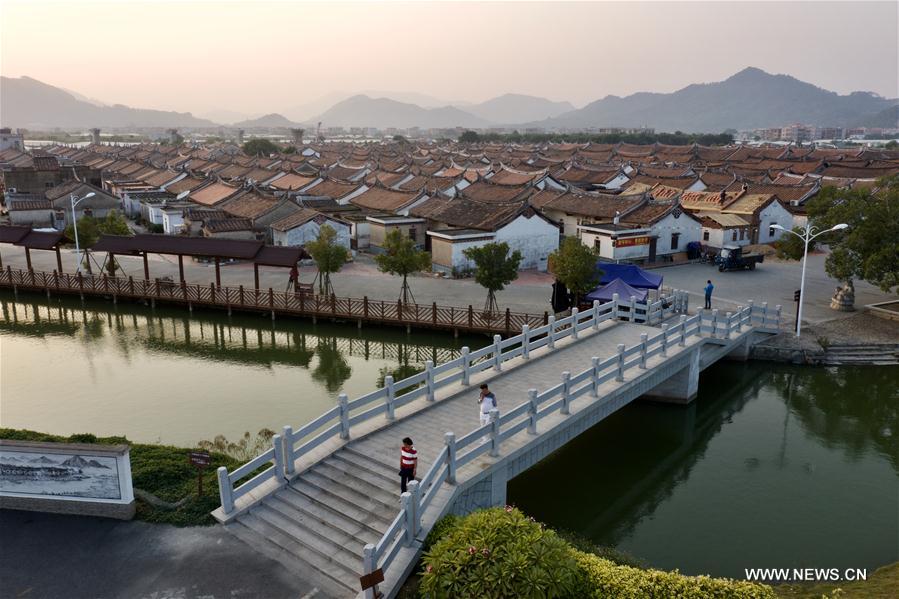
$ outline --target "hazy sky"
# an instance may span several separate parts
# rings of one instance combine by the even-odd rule
[[[446,100],[480,101],[507,92],[528,93],[581,105],[609,94],[623,95],[637,91],[673,91],[691,83],[721,80],[749,65],[792,76],[841,93],[866,89],[889,97],[897,97],[897,2],[705,2],[549,3],[251,2],[193,1],[117,2],[0,0],[0,71],[7,76],[26,75],[109,103],[201,113],[225,109],[250,113],[281,111],[306,104],[326,94],[370,89],[425,93]]]

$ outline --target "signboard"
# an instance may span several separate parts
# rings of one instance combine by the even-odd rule
[[[69,500],[127,504],[133,501],[129,449],[127,445],[77,444],[0,440],[0,496],[27,498],[51,498],[55,500]]]
[[[211,457],[208,452],[192,451],[189,455],[190,463],[195,466],[203,468],[209,466],[211,463]]]
[[[361,576],[360,579],[361,588],[363,591],[375,586],[384,581],[384,575],[383,570],[380,568],[366,575]]]
[[[650,236],[640,236],[638,237],[621,238],[612,241],[613,247],[626,247],[644,245],[648,245],[650,242]]]
[[[208,452],[200,451],[191,451],[189,454],[189,460],[192,465],[197,468],[198,478],[198,497],[201,497],[203,493],[202,480],[202,471],[211,464],[211,457]]]

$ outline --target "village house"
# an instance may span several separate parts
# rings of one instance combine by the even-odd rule
[[[257,240],[257,235],[250,220],[245,218],[236,218],[232,217],[223,219],[209,219],[203,222],[200,230],[201,236],[209,238],[226,239],[251,240]]]
[[[601,258],[616,262],[620,261],[650,264],[662,261],[672,261],[685,256],[687,244],[699,240],[702,232],[701,221],[682,209],[677,201],[659,201],[653,200],[644,202],[634,209],[619,217],[615,217],[611,222],[586,224],[579,226],[581,239],[584,244],[597,250]]]
[[[428,196],[423,192],[407,192],[390,189],[376,185],[351,199],[350,203],[365,210],[394,215],[408,216],[410,209],[426,200]]]
[[[228,214],[223,210],[219,209],[199,207],[194,205],[190,205],[182,210],[182,233],[192,236],[196,236],[201,235],[201,229],[206,220],[220,220],[230,218]]]
[[[559,226],[541,214],[525,201],[505,202],[482,202],[462,197],[452,198],[434,197],[412,209],[411,215],[426,219],[428,223],[428,236],[434,270],[457,274],[470,271],[474,265],[462,254],[465,248],[481,246],[491,242],[506,242],[512,251],[519,250],[523,258],[519,268],[523,270],[530,269],[547,270],[548,255],[559,248]]]
[[[642,196],[616,196],[593,194],[578,191],[568,190],[562,192],[551,190],[544,190],[530,197],[529,202],[550,219],[562,225],[562,236],[580,236],[579,226],[590,223],[610,222],[617,216],[624,215],[640,206],[646,199]]]
[[[369,248],[376,252],[382,251],[384,242],[388,234],[394,230],[399,230],[403,236],[413,240],[418,248],[426,247],[427,239],[427,219],[407,216],[384,214],[386,215],[370,215],[366,216],[369,232]]]
[[[299,210],[298,206],[291,198],[273,196],[262,192],[256,188],[252,188],[220,204],[221,209],[232,217],[249,219],[258,238],[270,241],[272,232],[270,228],[271,224]]]
[[[43,199],[18,199],[8,202],[8,208],[7,208],[10,224],[17,225],[30,226],[34,228],[55,228],[56,223],[53,207],[49,200]]]
[[[59,185],[45,191],[45,197],[52,205],[54,212],[54,228],[62,230],[71,223],[72,216],[71,199],[74,194],[75,199],[86,198],[79,202],[75,208],[75,216],[79,219],[86,215],[90,215],[96,218],[105,218],[110,211],[121,210],[121,203],[119,199],[97,187],[80,181],[72,180]],[[95,194],[91,197],[85,198],[89,193]]]
[[[271,235],[273,244],[279,246],[305,246],[305,244],[318,238],[321,227],[328,224],[336,233],[335,243],[351,250],[351,224],[337,218],[321,213],[309,208],[300,208],[299,210],[271,224]]]
[[[731,214],[709,212],[697,214],[702,224],[702,231],[701,244],[720,249],[726,244],[731,245],[743,246],[751,244],[750,224],[743,218],[736,214]]]

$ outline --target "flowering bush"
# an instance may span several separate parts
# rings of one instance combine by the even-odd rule
[[[458,598],[550,597],[559,598],[579,596],[583,578],[569,546],[551,530],[545,529],[513,507],[487,509],[473,513],[461,520],[425,554],[420,589],[422,596],[435,599],[447,597]]]
[[[754,599],[773,599],[777,596],[769,586],[740,581],[704,576],[689,577],[678,573],[655,570],[645,570],[628,566],[621,566],[591,554],[571,549],[573,555],[586,578],[581,597],[593,599],[642,599],[652,597],[676,597],[680,599],[711,599],[715,598]]]

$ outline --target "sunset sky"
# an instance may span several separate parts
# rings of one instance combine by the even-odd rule
[[[609,94],[624,95],[638,91],[673,91],[691,83],[722,80],[748,65],[793,76],[839,93],[866,90],[897,97],[897,2],[688,2],[568,3],[232,2],[194,1],[116,2],[0,0],[0,70],[4,76],[29,76],[109,103],[201,113],[224,109],[249,113],[273,112],[301,106],[331,93],[376,90],[423,93],[449,101],[481,101],[507,92],[526,93],[581,105]]]

